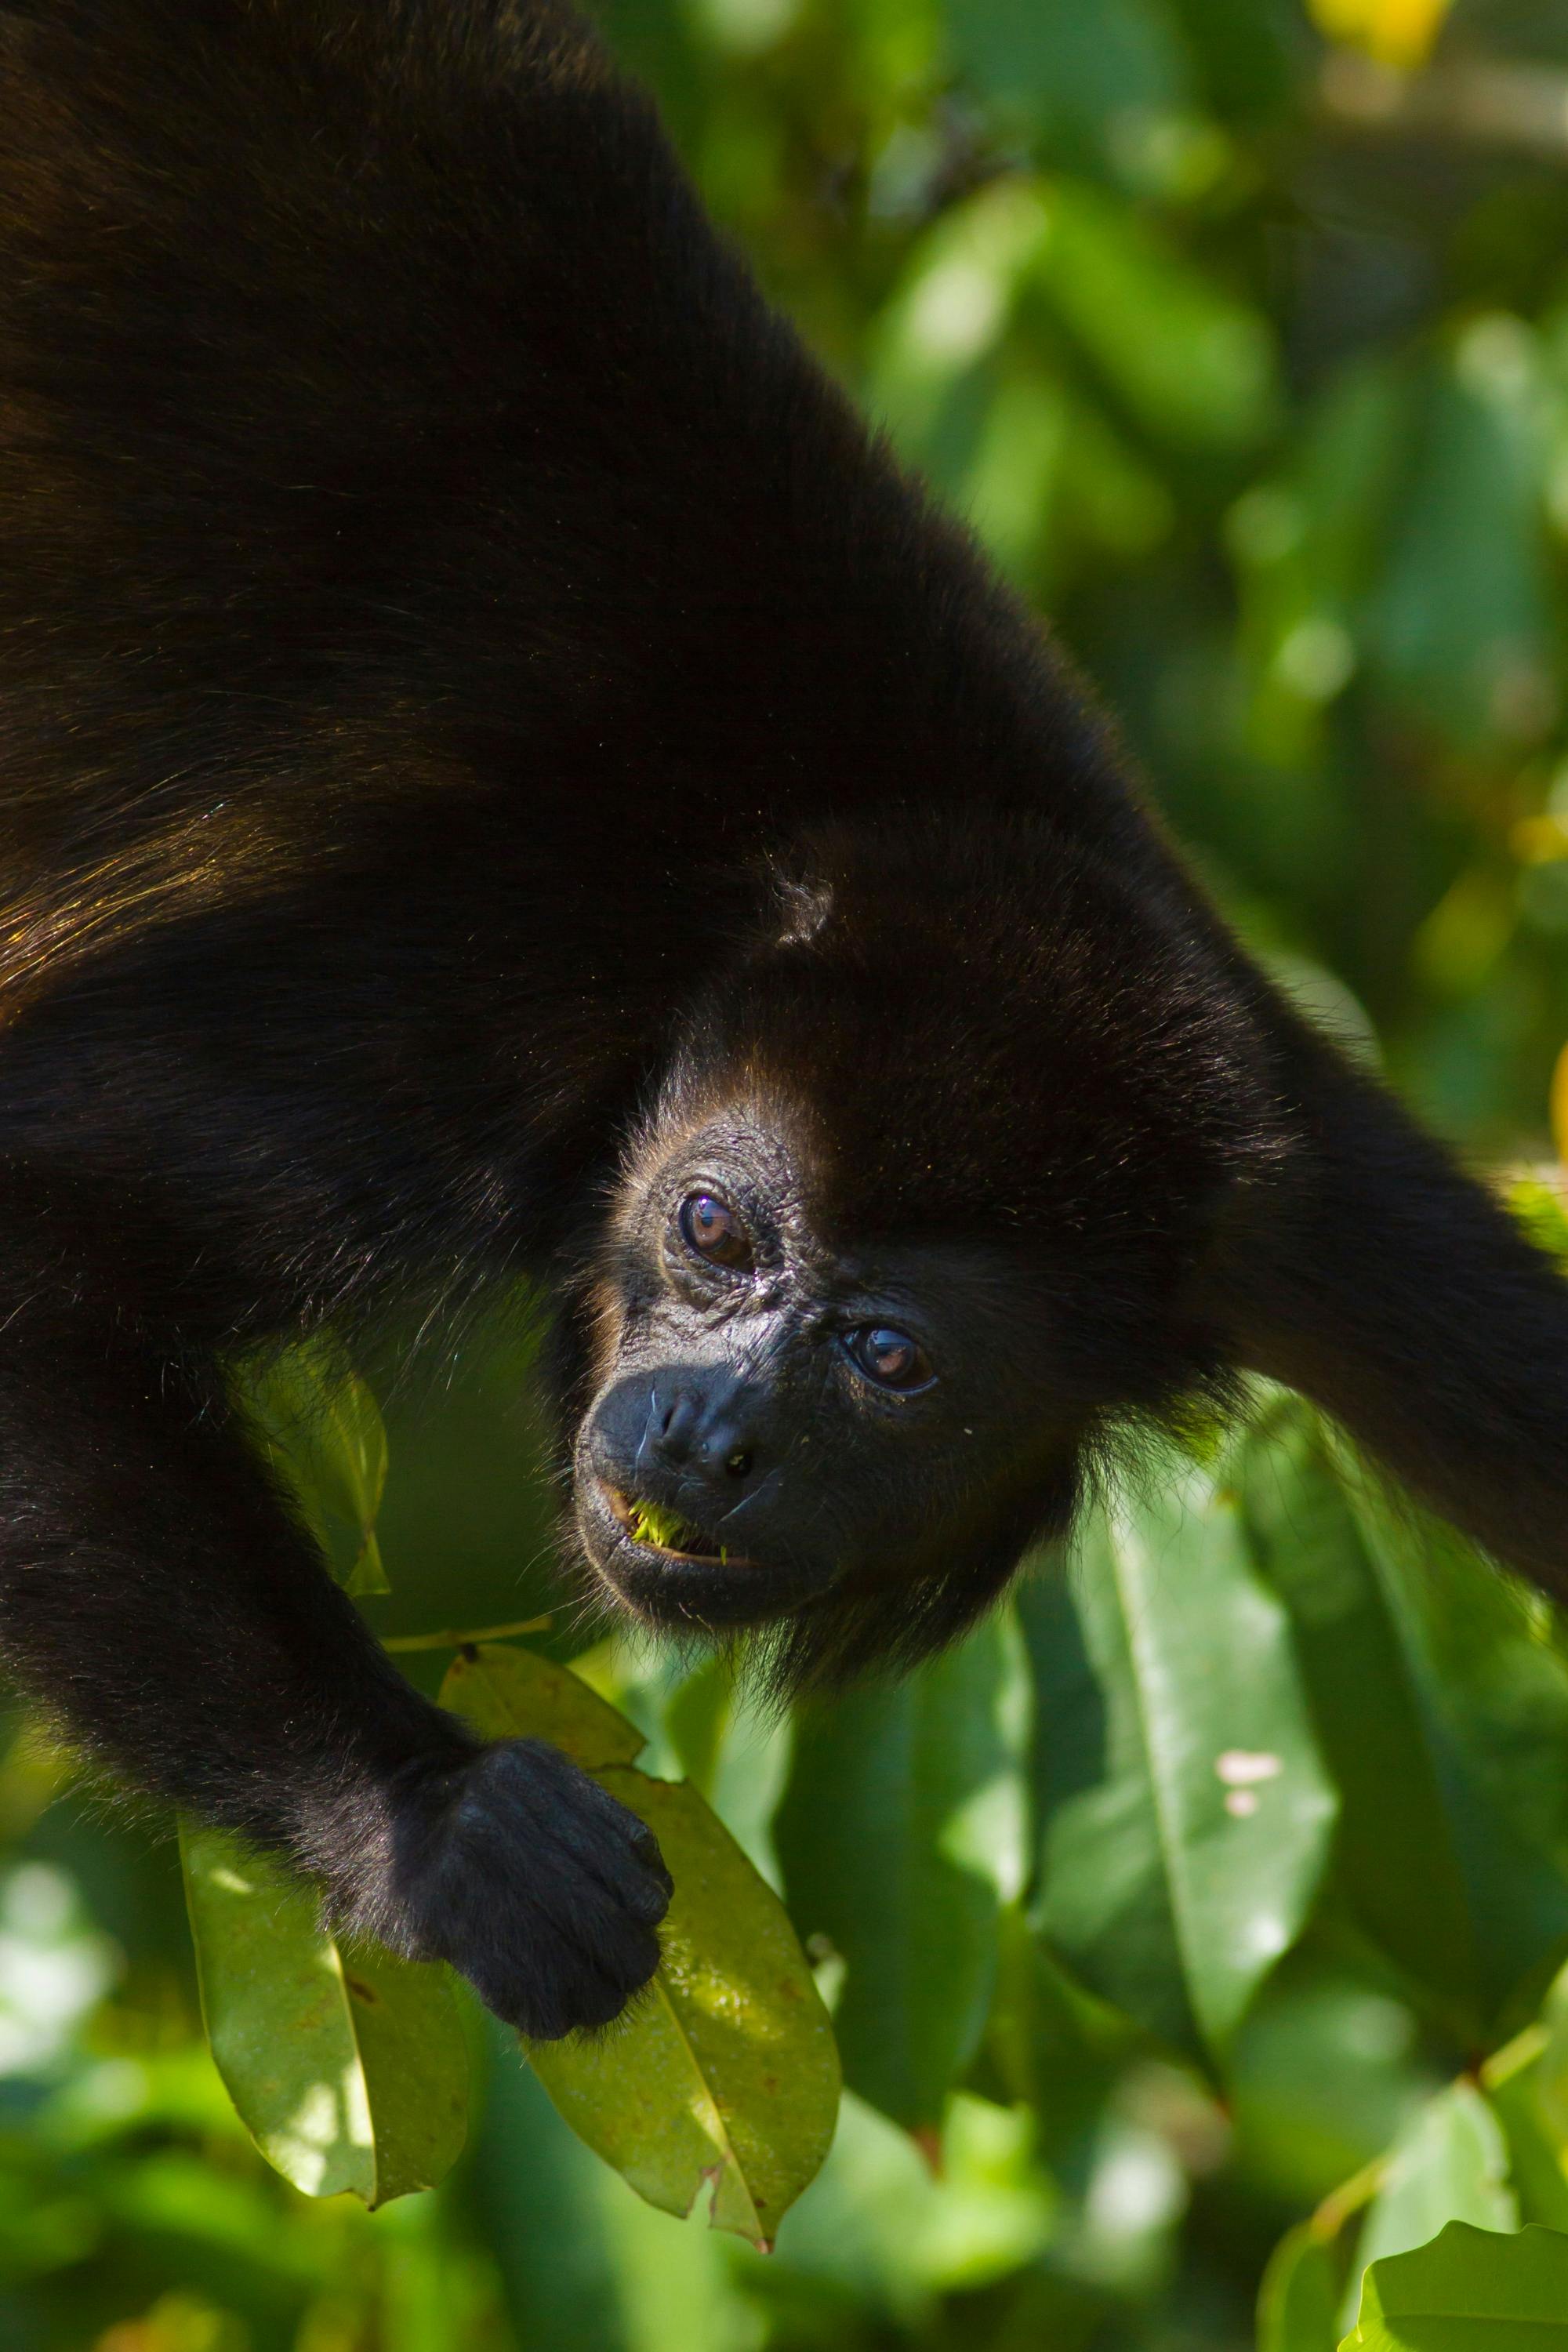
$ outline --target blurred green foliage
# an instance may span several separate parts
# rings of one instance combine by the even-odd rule
[[[903,1694],[870,1693],[789,1730],[752,1723],[709,1671],[633,1654],[601,1657],[599,1677],[649,1736],[652,1770],[691,1774],[815,1937],[851,2083],[833,2154],[766,2257],[644,2206],[569,2133],[512,2049],[468,2017],[484,2108],[469,2152],[444,2187],[368,2214],[346,2198],[310,2204],[267,2171],[232,2113],[202,2043],[176,1854],[160,1825],[106,1816],[24,1735],[0,1771],[0,2340],[9,2352],[1327,2352],[1353,2320],[1359,2266],[1381,2253],[1389,2313],[1414,2246],[1448,2223],[1568,2228],[1568,1671],[1563,1628],[1438,1537],[1384,1518],[1345,1483],[1317,1425],[1284,1404],[1220,1474],[1187,1465],[1185,1495],[1092,1534],[1077,1576],[1028,1587],[1016,1613]],[[1373,1037],[1397,1080],[1440,1124],[1491,1157],[1542,1156],[1552,1068],[1568,1034],[1568,669],[1561,618],[1568,506],[1568,10],[1549,0],[605,0],[612,38],[655,88],[707,196],[816,347],[1045,608],[1113,707],[1173,824],[1252,942],[1348,1032]],[[519,1619],[550,1604],[551,1507],[529,1421],[523,1349],[501,1339],[447,1387],[395,1386],[380,1543],[394,1590],[364,1606],[391,1634]],[[405,1661],[434,1687],[439,1654]]]

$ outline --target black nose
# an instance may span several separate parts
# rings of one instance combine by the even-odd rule
[[[755,1391],[731,1375],[718,1374],[709,1378],[685,1379],[672,1390],[660,1383],[652,1392],[646,1441],[648,1451],[668,1468],[731,1487],[752,1475],[759,1454],[756,1434],[761,1402]]]

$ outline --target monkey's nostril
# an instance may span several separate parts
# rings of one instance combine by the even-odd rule
[[[678,1465],[686,1463],[690,1456],[699,1418],[697,1407],[689,1396],[679,1391],[668,1408],[655,1411],[651,1418],[657,1433],[652,1444],[655,1453],[668,1463]]]

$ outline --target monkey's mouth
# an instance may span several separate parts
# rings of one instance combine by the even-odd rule
[[[606,1482],[602,1482],[612,1516],[640,1549],[686,1567],[745,1568],[753,1565],[667,1506],[651,1499],[629,1496]]]
[[[765,1564],[738,1551],[669,1506],[633,1493],[595,1470],[578,1484],[577,1523],[589,1561],[600,1582],[620,1605],[654,1630],[695,1630],[712,1633],[760,1624],[791,1612],[805,1596],[798,1570]]]

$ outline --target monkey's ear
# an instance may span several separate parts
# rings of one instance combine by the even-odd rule
[[[808,944],[822,931],[833,913],[834,897],[832,886],[826,881],[804,879],[775,872],[773,880],[778,898],[781,923],[776,943],[781,946]]]
[[[1236,1362],[1295,1387],[1323,1407],[1410,1488],[1492,1552],[1559,1595],[1568,1596],[1568,1284],[1494,1198],[1420,1131],[1378,1083],[1345,1064],[1332,1047],[1303,1032],[1288,1042],[1293,1139],[1275,1175],[1249,1190],[1219,1253],[1207,1295],[1205,1314]]]

